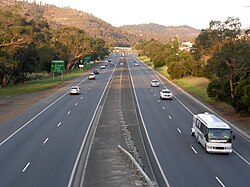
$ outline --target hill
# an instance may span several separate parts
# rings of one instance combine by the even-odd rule
[[[25,1],[8,0],[0,0],[0,9],[5,10],[14,11],[24,16],[28,19],[43,19],[49,23],[50,27],[55,28],[67,26],[70,27],[76,27],[82,29],[86,32],[92,37],[99,37],[104,39],[106,43],[112,46],[117,45],[132,45],[140,41],[149,40],[153,38],[165,43],[170,41],[172,37],[177,37],[181,41],[192,41],[199,33],[199,31],[193,28],[187,26],[183,26],[173,27],[175,26],[167,27],[152,23],[148,24],[132,25],[127,25],[119,27],[115,27],[101,19],[94,16],[94,15],[78,10],[67,7],[60,8],[53,5],[38,3],[29,3]]]
[[[162,25],[151,23],[147,24],[131,25],[129,25],[121,26],[120,28],[132,34],[139,35],[145,40],[149,40],[153,38],[158,40],[164,43],[168,42],[174,37],[178,38],[181,41],[190,41],[194,40],[194,38],[198,36],[200,31],[189,26],[169,26],[167,27]]]

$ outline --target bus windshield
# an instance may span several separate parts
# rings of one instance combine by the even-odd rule
[[[230,141],[231,137],[231,130],[229,129],[219,129],[216,128],[212,129],[208,129],[208,139],[209,141],[218,140],[224,140],[225,142]]]

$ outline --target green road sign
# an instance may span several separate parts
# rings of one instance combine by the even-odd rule
[[[91,60],[91,55],[86,55],[83,59],[84,62],[89,63]]]
[[[66,71],[65,70],[64,61],[62,60],[53,60],[51,64],[51,72],[58,72],[58,73]]]

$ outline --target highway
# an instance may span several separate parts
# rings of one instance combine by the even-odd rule
[[[138,115],[141,122],[141,128],[143,132],[150,161],[159,186],[184,187],[250,187],[250,140],[240,134],[237,130],[233,129],[236,138],[233,143],[233,153],[229,155],[221,154],[208,154],[191,134],[192,118],[193,114],[203,113],[211,110],[159,75],[142,62],[138,61],[139,66],[134,66],[135,57],[133,53],[125,53],[138,110]],[[72,81],[68,86],[61,89],[27,109],[26,111],[12,119],[0,125],[0,187],[66,187],[70,187],[80,153],[84,147],[86,138],[101,101],[107,89],[115,67],[107,67],[101,70],[96,80],[87,80],[87,73]],[[168,87],[174,94],[173,100],[160,100],[159,95],[160,89]],[[69,95],[69,89],[71,85],[80,85],[81,95]],[[150,87],[151,79],[158,79],[162,82],[160,87]],[[115,54],[111,57],[113,62],[117,63],[121,54]]]
[[[104,93],[114,68],[108,67],[105,69],[101,69],[99,74],[96,80],[88,80],[86,74],[73,81],[69,86],[65,87],[36,104],[18,116],[0,125],[0,187],[42,187],[49,186],[57,187],[68,186],[72,175],[74,175],[75,164],[79,154],[80,149],[84,143],[85,138]],[[69,89],[71,85],[79,85],[81,91],[81,95],[69,95]],[[118,56],[114,56],[113,59],[114,62],[118,60]]]
[[[159,186],[184,187],[188,186],[192,187],[196,186],[231,187],[239,186],[244,187],[250,186],[250,144],[249,140],[241,135],[236,131],[232,132],[237,136],[233,143],[233,153],[229,155],[221,154],[208,154],[202,146],[196,142],[195,138],[190,135],[192,123],[192,115],[205,112],[210,110],[202,104],[198,102],[187,94],[158,75],[144,64],[139,61],[139,66],[134,66],[134,57],[127,53],[127,60],[130,68],[130,72],[134,86],[134,90],[140,110],[141,117],[150,142],[154,158],[150,158],[152,163],[155,158],[155,165],[157,165],[163,177],[164,181],[160,180]],[[160,90],[166,87],[173,92],[174,96],[173,100],[160,100],[159,95]],[[150,83],[152,79],[161,79],[162,83],[161,87],[151,87]]]

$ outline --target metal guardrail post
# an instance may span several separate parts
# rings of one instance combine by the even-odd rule
[[[135,174],[139,174],[137,175],[142,179],[143,185],[144,186],[146,185],[150,187],[154,187],[154,184],[153,183],[144,171],[136,161],[132,155],[127,151],[119,145],[118,144],[118,149],[126,155],[126,158],[127,156],[129,160],[129,164],[131,162],[132,164],[131,165],[134,170],[135,170]]]

